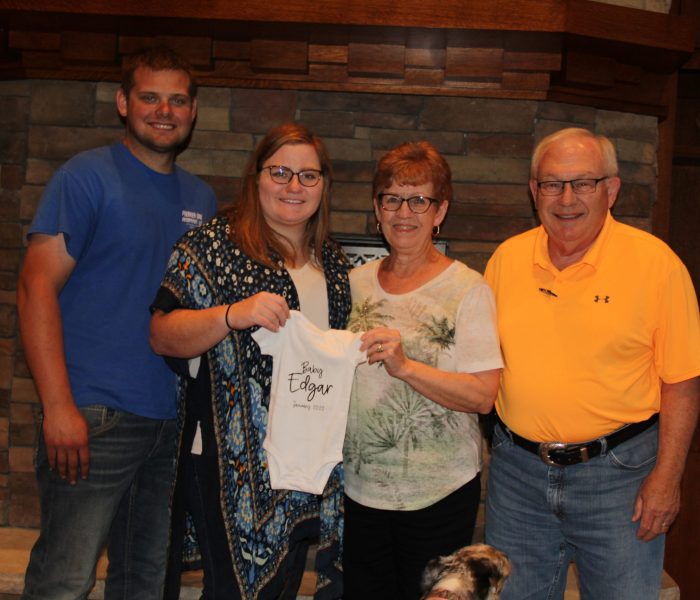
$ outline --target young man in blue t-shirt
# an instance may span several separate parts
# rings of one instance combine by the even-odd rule
[[[169,496],[174,475],[176,443],[175,376],[148,346],[149,306],[158,288],[173,244],[182,234],[213,215],[216,203],[211,187],[175,165],[175,156],[189,137],[197,111],[196,86],[188,63],[169,49],[157,48],[140,52],[125,60],[122,84],[116,95],[117,108],[126,125],[123,142],[81,153],[62,166],[50,180],[29,231],[28,248],[18,287],[18,308],[22,340],[43,409],[36,467],[41,501],[41,534],[30,556],[23,599],[57,600],[84,597],[94,583],[96,562],[106,542],[109,559],[105,598],[161,599],[168,547]]]

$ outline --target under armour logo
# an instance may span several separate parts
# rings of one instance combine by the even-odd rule
[[[607,296],[603,296],[595,295],[594,298],[594,302],[598,303],[599,302],[609,303],[610,299],[610,297],[606,295]]]

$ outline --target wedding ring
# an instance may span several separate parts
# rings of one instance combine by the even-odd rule
[[[377,348],[377,352],[379,353],[383,353],[383,345],[380,343],[379,343]]]

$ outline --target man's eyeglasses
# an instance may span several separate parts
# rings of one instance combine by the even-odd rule
[[[408,205],[409,209],[414,213],[421,214],[426,212],[432,203],[439,203],[437,199],[419,195],[408,198],[404,198],[395,194],[381,193],[377,195],[379,204],[383,210],[390,211],[398,211],[405,201]]]
[[[295,175],[296,175],[300,184],[305,187],[313,187],[317,185],[321,179],[323,175],[322,171],[314,169],[306,169],[299,172],[295,172],[291,169],[285,166],[277,165],[262,167],[260,171],[268,171],[269,175],[273,182],[280,184],[289,184]]]
[[[591,178],[557,181],[545,181],[537,182],[537,186],[541,194],[548,196],[557,196],[563,194],[565,186],[568,183],[571,187],[574,194],[589,194],[596,191],[598,183],[608,178],[608,175],[600,178]]]

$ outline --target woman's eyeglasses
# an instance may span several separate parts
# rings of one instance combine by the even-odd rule
[[[300,184],[305,187],[313,187],[317,185],[321,179],[323,175],[322,171],[314,169],[307,169],[297,172],[285,166],[277,165],[262,167],[260,171],[268,171],[273,182],[280,184],[289,184],[295,175],[296,175]]]
[[[377,197],[379,204],[383,210],[390,211],[398,211],[405,201],[408,205],[409,209],[414,213],[421,214],[426,212],[432,203],[439,203],[439,200],[425,196],[419,195],[406,198],[393,194],[387,193],[379,193]]]

